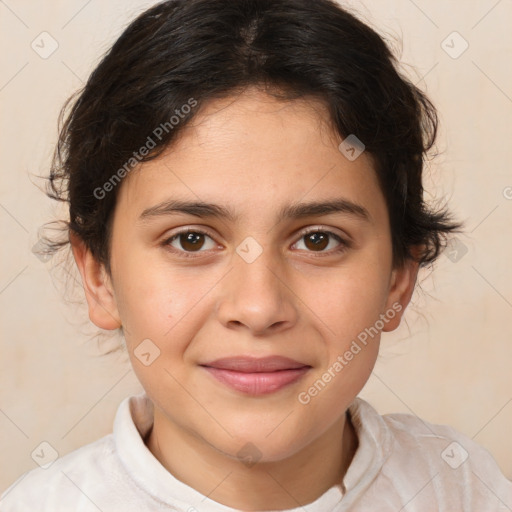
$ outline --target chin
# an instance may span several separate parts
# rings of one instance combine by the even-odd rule
[[[249,430],[245,436],[236,435],[226,443],[215,446],[219,451],[228,456],[241,462],[250,468],[256,463],[272,463],[281,461],[291,457],[302,449],[307,444],[307,440],[299,440],[292,432],[285,430],[278,436],[275,431],[269,435],[273,429],[249,433]],[[270,438],[276,434],[275,440]]]

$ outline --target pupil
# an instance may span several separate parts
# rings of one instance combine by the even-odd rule
[[[313,233],[307,236],[307,240],[312,243],[312,247],[308,247],[310,248],[323,249],[327,246],[327,242],[326,244],[328,238],[325,233]]]
[[[198,235],[196,234],[191,233],[187,234],[187,241],[194,243],[198,243],[197,242]],[[194,239],[195,237],[195,241]]]
[[[187,233],[181,236],[185,236],[185,240],[186,241],[182,242],[182,247],[188,250],[190,249],[194,249],[201,248],[202,244],[201,242],[202,242],[201,238],[203,235],[196,233]],[[188,247],[187,244],[191,244]]]

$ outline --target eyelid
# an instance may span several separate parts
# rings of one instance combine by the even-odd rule
[[[188,225],[183,227],[179,228],[170,235],[165,238],[168,240],[175,237],[178,235],[191,232],[192,233],[204,234],[208,236],[213,239],[216,237],[206,228],[202,226],[195,227],[194,225]]]
[[[332,227],[321,225],[316,225],[318,226],[305,228],[297,233],[295,236],[301,237],[311,233],[318,232],[326,233],[330,234],[335,235],[341,239],[348,244],[350,243],[350,239],[349,235],[344,232]]]

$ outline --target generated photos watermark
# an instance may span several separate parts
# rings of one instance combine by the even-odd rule
[[[162,123],[154,129],[152,133],[147,137],[146,141],[138,150],[133,152],[133,156],[128,159],[102,186],[94,189],[93,194],[96,199],[101,200],[105,198],[107,194],[113,190],[129,172],[147,156],[157,145],[156,139],[161,142],[165,132],[167,134],[175,128],[192,110],[199,103],[193,98],[189,98],[187,103],[182,105],[180,109],[175,109],[175,115],[171,116],[168,121]]]
[[[306,405],[324,389],[328,383],[336,377],[354,358],[368,343],[369,337],[372,339],[379,334],[387,323],[397,315],[404,307],[399,302],[395,302],[386,312],[381,314],[378,320],[370,327],[365,329],[358,334],[357,340],[353,340],[348,350],[338,357],[331,365],[306,391],[302,391],[298,396],[299,403]]]

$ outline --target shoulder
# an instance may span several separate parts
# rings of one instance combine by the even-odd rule
[[[465,434],[448,425],[432,423],[412,414],[393,413],[381,415],[382,419],[392,433],[395,442],[394,447],[397,454],[408,454],[416,457],[435,467],[449,468],[453,470],[463,466],[473,469],[480,467],[484,464],[487,469],[502,474],[489,451]]]
[[[428,507],[434,502],[441,506],[451,506],[459,510],[505,510],[512,506],[512,482],[506,478],[489,451],[468,436],[447,425],[432,423],[412,414],[396,413],[380,415],[368,402],[358,398],[359,419],[373,425],[373,431],[378,433],[375,439],[386,439],[388,447],[383,450],[382,466],[375,482],[374,488],[392,487],[398,503],[403,503],[406,497],[418,494],[415,499],[418,508],[411,510],[422,510],[421,503],[423,499]]]
[[[168,475],[147,449],[142,438],[152,423],[152,415],[151,404],[145,394],[125,398],[118,407],[112,433],[79,448],[47,464],[27,472],[12,484],[0,497],[0,512],[67,512],[71,511],[90,512],[117,510],[128,512],[137,512],[142,509],[163,510],[163,505],[153,498],[151,493],[152,477],[155,473],[163,472]],[[41,460],[45,460],[44,446]]]
[[[53,462],[29,471],[17,479],[0,497],[0,512],[18,511],[63,510],[62,506],[68,506],[70,510],[97,510],[87,495],[88,488],[101,486],[105,479],[109,478],[110,469],[115,462],[115,446],[112,433],[92,443],[88,444],[57,459]]]

